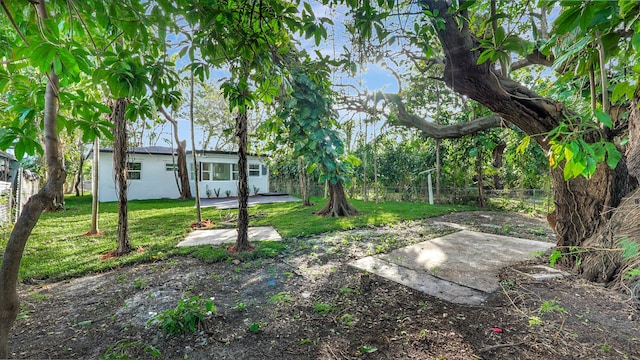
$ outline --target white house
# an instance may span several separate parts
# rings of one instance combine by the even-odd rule
[[[133,148],[129,150],[127,163],[129,184],[128,193],[128,199],[156,199],[167,198],[174,199],[179,197],[175,171],[177,160],[175,150],[168,147],[153,146]],[[220,197],[237,195],[238,170],[237,165],[238,157],[236,152],[214,151],[197,151],[200,197],[216,197],[216,191]],[[99,172],[99,202],[117,201],[117,188],[113,171],[113,149],[100,149]],[[250,193],[264,193],[269,191],[269,173],[267,167],[258,156],[248,155],[249,189]],[[195,195],[194,169],[192,151],[187,151],[187,159],[192,195]]]

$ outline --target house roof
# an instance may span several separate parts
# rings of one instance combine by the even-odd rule
[[[128,151],[129,153],[140,154],[148,154],[167,155],[176,154],[175,150],[170,147],[156,146],[151,146],[147,147],[137,147],[129,148]],[[107,152],[112,153],[114,148],[101,148],[99,152]]]
[[[158,146],[151,146],[147,147],[137,147],[129,148],[128,152],[134,154],[166,155],[177,154],[176,150],[170,147]],[[237,151],[228,151],[206,150],[196,150],[196,154],[203,155],[237,155]],[[112,153],[114,148],[101,148],[99,152],[107,152]],[[187,154],[191,154],[194,152],[188,149]],[[260,156],[255,154],[247,154],[250,156]]]

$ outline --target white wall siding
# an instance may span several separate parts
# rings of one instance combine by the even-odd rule
[[[134,153],[128,155],[128,162],[141,162],[140,179],[129,179],[128,199],[133,200],[145,199],[178,198],[179,194],[173,171],[167,171],[166,164],[172,162],[171,155],[145,154]],[[113,170],[113,153],[102,151],[100,155],[99,176],[99,202],[117,201],[117,193]],[[231,196],[237,196],[237,180],[211,180],[199,182],[200,198],[207,198],[207,185],[210,191],[211,197],[215,198],[215,191],[219,189],[219,197],[225,197],[228,190]],[[257,176],[249,176],[249,187],[250,195],[254,195],[254,187],[258,189],[259,193],[269,192],[269,173],[265,164],[257,156],[248,156],[248,164],[259,165],[259,171]],[[209,163],[222,163],[231,166],[237,163],[237,154],[206,154],[198,156],[198,162]],[[195,185],[190,171],[191,194],[195,197]],[[187,165],[190,170],[193,164],[192,155],[187,156]]]
[[[174,199],[179,197],[179,195],[173,171],[166,171],[165,163],[171,162],[171,157],[167,155],[137,154],[129,154],[127,161],[130,163],[135,162],[141,162],[140,179],[130,179],[128,182],[128,199],[133,200],[170,198]],[[99,179],[99,202],[117,201],[117,197],[116,184],[113,171],[113,153],[109,152],[103,152],[100,154]]]

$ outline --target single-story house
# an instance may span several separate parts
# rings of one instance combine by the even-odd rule
[[[169,147],[152,146],[131,148],[128,153],[128,199],[158,199],[167,198],[174,199],[179,197],[179,193],[176,180],[177,162],[177,155],[175,150]],[[187,161],[192,195],[195,196],[194,168],[199,170],[199,190],[201,198],[210,197],[216,197],[216,191],[220,197],[237,195],[238,170],[237,166],[238,156],[236,152],[203,150],[205,151],[196,151],[198,166],[194,167],[192,151],[187,151]],[[117,201],[117,188],[113,170],[113,149],[100,149],[99,170],[99,193],[98,197],[100,202]],[[249,190],[251,194],[269,192],[269,170],[260,157],[253,155],[248,155]]]

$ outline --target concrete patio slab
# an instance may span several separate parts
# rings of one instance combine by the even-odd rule
[[[234,227],[230,229],[216,229],[196,230],[189,233],[177,246],[218,245],[235,242],[237,237],[237,231]],[[281,241],[282,239],[279,233],[272,227],[250,227],[248,230],[249,241],[263,241],[267,240],[274,241]]]
[[[351,266],[377,274],[415,289],[451,302],[462,304],[480,304],[492,293],[499,289],[498,270],[506,266],[518,264],[531,258],[533,254],[545,251],[555,245],[550,243],[464,230],[455,233],[395,250],[387,254],[382,254],[352,262]]]
[[[285,194],[280,195],[262,195],[250,196],[248,199],[248,206],[253,206],[256,204],[279,203],[282,202],[294,202],[301,201],[301,199]],[[238,209],[238,198],[208,198],[206,199],[200,199],[201,207],[214,207],[217,209]]]

